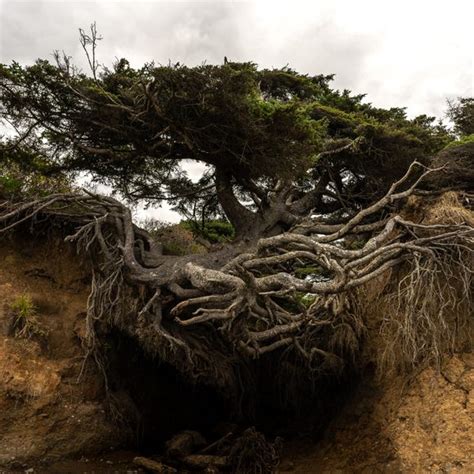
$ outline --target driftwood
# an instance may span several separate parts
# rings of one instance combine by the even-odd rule
[[[228,462],[227,458],[224,456],[194,454],[196,455],[188,455],[182,459],[183,463],[189,466],[189,467],[202,469],[207,468],[223,468],[227,466]]]
[[[199,432],[193,431],[182,431],[171,438],[166,444],[166,452],[168,457],[175,458],[181,458],[187,456],[206,445],[206,442],[204,438]]]
[[[158,461],[143,457],[135,457],[133,461],[136,465],[144,468],[148,471],[159,474],[172,474],[179,472],[175,468],[168,466]]]
[[[234,432],[230,431],[229,432],[203,449],[198,453],[202,455],[207,454],[213,452],[214,450],[218,450],[228,442],[235,436]]]
[[[258,432],[255,428],[249,428],[242,432],[229,432],[223,437],[204,448],[198,453],[194,453],[198,447],[195,440],[202,441],[202,437],[198,432],[185,431],[174,436],[167,444],[167,458],[175,465],[191,469],[206,470],[205,472],[228,472],[243,474],[257,473],[268,474],[273,473],[278,464],[280,443],[277,439],[274,443],[268,441],[263,434]]]

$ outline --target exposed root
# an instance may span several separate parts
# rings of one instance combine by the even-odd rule
[[[472,251],[460,246],[451,248],[442,248],[437,251],[436,258],[425,260],[418,256],[411,261],[408,269],[399,282],[396,289],[385,297],[384,314],[380,330],[383,342],[378,360],[379,372],[387,374],[393,371],[409,371],[418,365],[422,360],[439,365],[444,354],[454,352],[462,341],[472,341],[474,306],[472,298],[472,275],[474,271],[474,263]]]
[[[93,257],[94,274],[88,312],[88,343],[92,351],[95,346],[96,328],[102,324],[120,328],[135,337],[151,353],[172,364],[191,378],[198,379],[234,394],[240,384],[238,367],[271,353],[276,353],[294,369],[302,370],[311,378],[323,371],[339,370],[347,359],[357,352],[364,326],[349,295],[358,288],[403,264],[409,268],[393,297],[392,307],[402,314],[401,319],[390,317],[386,324],[398,326],[393,344],[401,345],[410,361],[415,361],[428,345],[433,349],[442,335],[447,313],[458,311],[460,302],[470,300],[474,233],[472,221],[442,219],[433,223],[413,222],[395,213],[389,214],[390,206],[410,196],[420,181],[433,170],[427,170],[409,187],[412,171],[419,165],[415,162],[403,177],[391,187],[386,196],[340,225],[321,224],[310,220],[299,223],[289,232],[260,240],[244,252],[214,254],[177,257],[163,256],[148,234],[133,224],[130,211],[115,199],[88,194],[54,195],[24,204],[0,203],[0,232],[4,232],[21,223],[41,218],[74,224],[76,231],[66,239],[77,243],[79,252]],[[461,279],[461,300],[450,285],[453,277]],[[393,350],[388,347],[386,358],[395,357]]]

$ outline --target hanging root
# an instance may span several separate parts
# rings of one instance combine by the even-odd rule
[[[352,292],[350,296],[354,315],[365,322],[370,334],[365,355],[375,362],[379,377],[391,376],[395,373],[409,372],[423,362],[439,366],[444,356],[458,350],[471,350],[474,331],[474,305],[472,295],[472,277],[474,270],[474,258],[472,234],[468,233],[460,239],[442,239],[430,241],[429,254],[415,254],[403,265],[383,274]],[[441,234],[444,225],[459,225],[471,227],[474,223],[474,213],[464,206],[455,193],[448,192],[427,206],[416,197],[411,204],[424,226],[417,227],[425,234]],[[408,212],[414,211],[408,205]]]
[[[227,249],[207,255],[177,257],[161,255],[157,245],[148,234],[133,224],[129,210],[113,198],[86,194],[54,195],[24,204],[0,203],[0,233],[37,218],[56,220],[73,225],[76,230],[67,240],[77,243],[79,252],[92,257],[94,274],[88,312],[89,344],[93,349],[97,324],[117,327],[135,337],[147,351],[172,364],[187,375],[231,392],[240,384],[234,367],[275,352],[293,369],[303,370],[311,378],[323,371],[339,371],[346,360],[357,353],[364,328],[364,322],[350,296],[369,283],[398,268],[405,273],[392,297],[382,329],[394,335],[383,356],[387,361],[396,358],[411,364],[427,351],[437,353],[442,347],[443,332],[451,317],[470,301],[474,232],[473,221],[442,219],[434,223],[414,222],[390,211],[393,205],[409,197],[422,179],[433,170],[427,170],[409,186],[413,170],[421,165],[414,163],[403,177],[391,187],[386,196],[371,206],[359,212],[343,224],[327,224],[308,219],[299,223],[287,233],[261,239],[243,253]],[[396,354],[395,347],[402,347],[404,358]]]
[[[474,331],[474,301],[472,295],[472,276],[474,272],[474,257],[472,240],[440,242],[432,244],[433,257],[428,259],[416,255],[401,273],[396,286],[383,297],[383,315],[380,331],[383,342],[380,346],[378,365],[380,374],[396,371],[410,371],[422,361],[440,365],[444,354],[461,349],[471,349]],[[453,193],[448,193],[439,199],[427,212],[426,220],[437,225],[441,222],[456,224],[465,223],[474,224],[474,213],[463,207]]]
[[[470,340],[467,336],[472,329],[473,304],[471,292],[471,276],[474,269],[472,262],[465,261],[465,252],[459,251],[458,255],[452,255],[447,252],[439,256],[439,260],[424,261],[418,258],[411,262],[409,273],[403,277],[395,291],[387,297],[387,308],[381,326],[381,331],[385,344],[379,362],[379,370],[390,371],[390,369],[409,370],[413,368],[422,360],[440,364],[443,354],[453,352],[463,339]]]

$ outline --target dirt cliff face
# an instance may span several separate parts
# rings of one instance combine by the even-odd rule
[[[2,240],[0,247],[0,466],[19,466],[39,461],[46,462],[71,456],[105,450],[120,443],[121,438],[112,422],[107,419],[104,403],[104,393],[102,379],[90,364],[86,365],[82,375],[84,351],[80,348],[88,290],[87,274],[75,257],[71,249],[58,242],[28,243],[29,239],[16,236],[15,242]],[[25,295],[30,298],[37,312],[37,319],[47,335],[42,338],[27,338],[15,337],[12,333],[12,317],[11,304]]]
[[[450,358],[439,371],[429,367],[414,375],[410,381],[400,376],[386,382],[364,381],[352,399],[332,423],[320,442],[300,441],[290,443],[281,467],[300,473],[321,472],[333,473],[338,472],[399,472],[474,473],[474,353],[463,353]]]
[[[0,242],[0,468],[17,468],[45,463],[62,461],[68,458],[108,451],[124,443],[125,437],[107,415],[103,382],[92,363],[83,368],[84,351],[80,343],[84,333],[84,318],[89,288],[89,272],[76,257],[73,250],[58,241],[39,242],[16,235],[14,240]],[[474,473],[474,353],[464,352],[449,358],[439,370],[428,366],[409,377],[397,376],[380,381],[369,375],[364,377],[350,399],[319,440],[297,439],[286,444],[280,470],[302,473],[405,472]],[[18,338],[12,332],[12,317],[11,304],[24,295],[28,295],[36,308],[38,320],[47,335],[43,338]],[[164,391],[161,382],[156,393]]]

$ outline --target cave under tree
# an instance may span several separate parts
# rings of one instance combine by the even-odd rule
[[[1,164],[44,177],[67,176],[83,171],[108,184],[129,202],[145,201],[152,204],[168,201],[201,232],[212,219],[225,219],[235,228],[235,240],[208,246],[207,254],[164,255],[158,241],[132,222],[131,211],[119,200],[81,190],[1,200],[0,204],[0,234],[24,223],[57,225],[93,264],[92,288],[88,307],[89,350],[100,360],[98,338],[105,327],[116,327],[134,337],[147,351],[172,364],[190,379],[209,385],[238,400],[243,389],[249,390],[253,365],[267,358],[275,369],[275,380],[306,380],[309,387],[322,374],[339,372],[358,350],[364,329],[353,302],[354,291],[395,267],[410,277],[412,288],[430,287],[435,303],[440,296],[439,275],[460,279],[462,300],[469,304],[474,230],[470,222],[426,224],[404,217],[399,211],[411,194],[431,195],[454,188],[472,200],[469,165],[454,181],[442,178],[450,162],[437,166],[435,158],[455,138],[445,127],[426,115],[408,119],[403,108],[381,109],[364,102],[364,96],[331,89],[332,76],[300,74],[287,67],[280,69],[259,69],[254,63],[229,63],[191,67],[175,64],[160,66],[150,63],[136,70],[123,58],[109,70],[91,59],[92,77],[76,69],[67,56],[56,54],[56,65],[42,59],[30,66],[0,65],[0,116],[17,130],[15,136],[1,140]],[[197,181],[189,178],[185,168],[192,162],[201,164],[205,170]],[[399,290],[398,296],[415,305],[416,295]],[[472,141],[461,146],[472,162]]]

